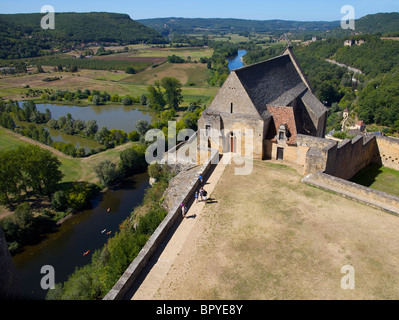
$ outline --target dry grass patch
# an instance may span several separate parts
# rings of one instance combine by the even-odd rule
[[[163,299],[252,299],[258,300],[275,299],[399,299],[399,257],[397,253],[399,249],[399,218],[339,196],[301,183],[301,176],[291,168],[266,162],[256,161],[251,176],[235,176],[233,166],[228,166],[211,197],[215,202],[207,205],[199,217],[188,240],[158,292],[156,298]],[[341,268],[345,265],[352,265],[355,269],[356,290],[342,290],[341,285]]]

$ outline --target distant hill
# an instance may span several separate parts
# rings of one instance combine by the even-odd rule
[[[349,29],[345,30],[340,27],[334,28],[331,32],[331,36],[341,36],[359,34],[373,34],[377,33],[386,34],[399,34],[399,12],[393,12],[391,13],[380,13],[368,15],[356,20],[355,21],[355,30]]]
[[[24,14],[0,14],[0,20],[18,28],[28,35],[33,35],[37,34],[55,36],[58,38],[70,41],[95,42],[97,41],[104,42],[121,42],[131,44],[141,42],[164,42],[164,40],[158,32],[138,22],[131,19],[128,14],[123,14],[99,12],[93,12],[89,13],[55,13],[55,30],[42,30],[40,26],[41,19],[45,15],[40,13]]]
[[[208,32],[212,33],[229,32],[233,32],[237,33],[242,32],[271,32],[310,31],[325,31],[336,27],[340,25],[339,21],[328,22],[322,21],[306,22],[278,20],[248,20],[242,19],[208,18],[175,18],[172,17],[168,18],[142,19],[143,20],[137,20],[147,26],[155,29],[164,35],[168,35],[170,32],[183,33],[193,33]]]

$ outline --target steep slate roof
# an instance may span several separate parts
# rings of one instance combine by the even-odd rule
[[[313,113],[319,117],[323,115],[327,110],[313,94],[312,89],[310,85],[305,77],[290,48],[287,48],[280,56],[258,63],[240,68],[234,71],[245,89],[260,115],[264,118],[270,116],[266,106],[288,106],[295,98],[300,98],[307,108],[309,108]]]
[[[302,102],[304,103],[306,107],[311,109],[318,117],[321,117],[327,110],[327,108],[313,95],[310,91],[306,91],[301,98]]]
[[[302,81],[291,60],[289,55],[282,55],[272,59],[235,70],[235,72],[248,94],[260,114],[266,109],[266,105],[269,104],[291,89],[302,83]]]

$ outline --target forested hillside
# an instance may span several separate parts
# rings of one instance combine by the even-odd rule
[[[167,39],[163,38],[158,32],[139,23],[133,20],[128,15],[123,14],[94,12],[90,13],[55,13],[55,30],[48,29],[44,31],[41,27],[41,20],[44,15],[39,13],[25,14],[0,14],[0,59],[13,59],[31,57],[40,55],[51,48],[62,47],[67,47],[73,44],[77,44],[93,42],[109,42],[121,44],[150,43],[166,43]]]
[[[339,25],[339,21],[327,22],[320,21],[312,22],[291,21],[279,20],[267,20],[263,21],[259,20],[232,19],[214,18],[206,19],[204,18],[157,18],[153,19],[149,19],[137,20],[147,26],[155,29],[164,34],[168,34],[172,30],[177,33],[202,33],[205,31],[213,33],[228,32],[277,32],[282,33],[290,31],[297,31],[312,30],[323,31],[331,29]]]
[[[367,124],[375,124],[389,127],[399,131],[399,41],[387,40],[381,40],[379,35],[354,36],[354,40],[366,40],[362,45],[344,46],[344,41],[351,38],[331,38],[325,41],[317,41],[305,46],[301,45],[293,47],[294,52],[320,101],[330,107],[330,120],[328,124],[328,130],[333,129],[340,119],[335,113],[347,108]],[[280,45],[263,49],[251,50],[244,58],[245,63],[249,64],[268,59],[281,54],[284,48]],[[347,69],[328,62],[327,58],[361,70],[363,74],[355,73]]]
[[[346,30],[338,27],[330,31],[330,36],[338,37],[345,36],[353,34],[372,34],[379,33],[388,35],[397,34],[399,35],[399,12],[393,12],[391,13],[382,13],[372,14],[356,19],[355,24],[355,30],[347,29]]]

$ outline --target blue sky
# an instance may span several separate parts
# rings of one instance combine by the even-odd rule
[[[399,12],[399,0],[239,0],[198,0],[194,1],[188,0],[98,0],[93,1],[75,0],[48,0],[42,1],[28,0],[2,1],[0,13],[21,13],[40,12],[41,7],[45,5],[52,5],[56,12],[82,12],[101,11],[123,13],[129,14],[132,19],[138,19],[162,17],[185,17],[192,18],[196,17],[207,18],[235,18],[264,20],[275,19],[309,21],[325,21],[340,20],[343,16],[340,11],[343,5],[352,5],[355,9],[356,18],[379,12]]]

